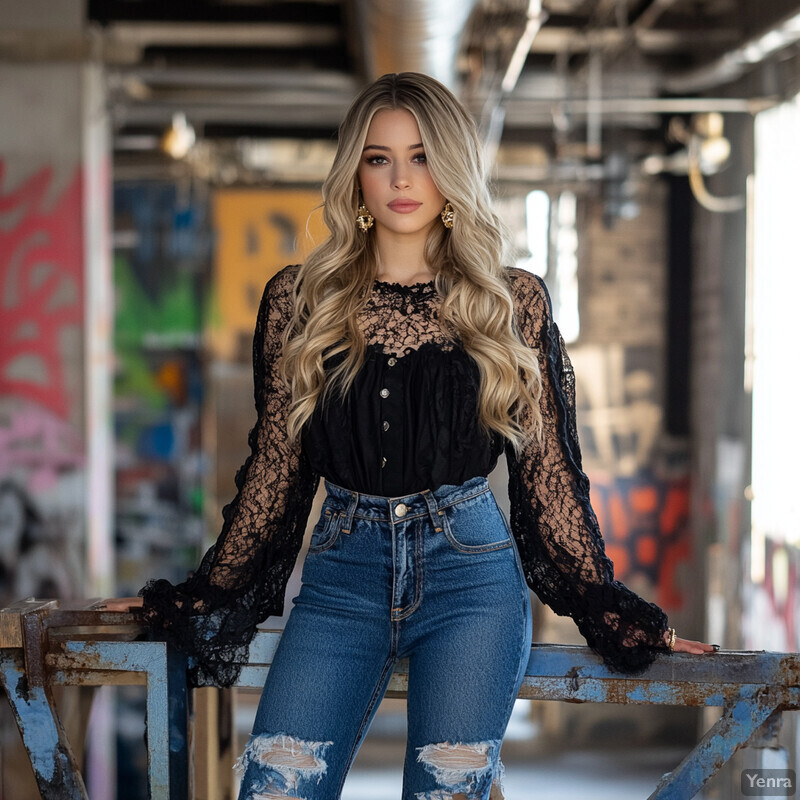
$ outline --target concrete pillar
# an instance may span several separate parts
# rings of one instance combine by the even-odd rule
[[[706,211],[693,200],[693,246],[691,374],[692,526],[701,566],[697,579],[705,594],[706,624],[703,639],[729,649],[742,648],[742,587],[748,583],[750,507],[745,495],[749,482],[751,450],[751,394],[745,382],[745,314],[747,279],[747,211],[723,214]],[[706,180],[710,193],[722,197],[746,194],[747,177],[753,172],[753,118],[729,115],[725,120],[725,134],[731,142],[733,158],[726,170]],[[751,765],[747,751],[740,751],[724,766],[706,793],[715,800],[738,797],[742,768]],[[709,727],[719,716],[715,709],[707,709],[703,715],[702,729]]]
[[[110,435],[111,323],[113,310],[110,275],[110,193],[109,140],[102,65],[72,58],[73,50],[52,45],[77,40],[85,33],[85,4],[80,0],[0,0],[0,27],[16,42],[30,40],[32,49],[4,47],[0,51],[0,405],[0,602],[29,595],[58,597],[104,595],[113,592],[111,514],[113,452]],[[11,794],[24,798],[17,783]],[[101,789],[91,796],[109,796]]]
[[[692,401],[693,498],[692,513],[698,548],[704,553],[707,620],[706,637],[730,650],[742,646],[741,595],[749,549],[749,507],[745,492],[750,475],[751,397],[744,380],[747,223],[745,210],[729,214],[712,213],[695,205],[691,391]],[[734,157],[728,169],[708,181],[709,189],[718,196],[745,195],[747,176],[753,172],[753,122],[748,116],[727,117],[725,135],[731,140]]]

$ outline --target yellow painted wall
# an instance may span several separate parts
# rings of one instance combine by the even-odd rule
[[[217,238],[214,269],[215,320],[210,334],[212,348],[216,356],[223,359],[242,358],[250,344],[259,303],[266,281],[286,264],[300,263],[313,248],[324,240],[327,231],[322,221],[321,197],[318,191],[300,190],[228,190],[217,192],[213,200],[213,220]]]

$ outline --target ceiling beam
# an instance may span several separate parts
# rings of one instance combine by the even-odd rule
[[[606,50],[623,45],[632,35],[623,29],[612,27],[579,31],[574,28],[565,26],[560,27],[544,25],[530,47],[533,54],[584,53],[598,48]],[[737,43],[741,38],[735,30],[728,28],[716,28],[708,30],[648,29],[635,29],[633,37],[635,43],[644,53],[659,54],[682,53],[693,51],[700,46],[720,47]]]

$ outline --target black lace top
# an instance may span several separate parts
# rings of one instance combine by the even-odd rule
[[[436,322],[438,301],[433,282],[406,286],[378,281],[359,321],[368,343],[364,363],[345,399],[320,405],[304,431],[303,444],[314,471],[336,484],[366,494],[397,497],[448,484],[458,485],[473,477],[490,474],[505,446],[502,436],[487,437],[478,423],[478,398],[480,377],[477,365],[457,343],[447,340]]]
[[[583,472],[575,422],[574,378],[562,339],[553,320],[544,282],[521,269],[507,270],[519,336],[538,353],[543,385],[541,404],[544,440],[530,444],[518,455],[500,439],[480,434],[476,420],[478,376],[476,366],[458,345],[445,336],[438,323],[439,299],[432,282],[409,287],[377,281],[359,322],[367,344],[367,360],[347,400],[318,409],[299,442],[289,444],[286,425],[290,391],[279,375],[282,333],[291,318],[296,267],[286,267],[267,283],[261,303],[254,340],[255,397],[258,419],[250,435],[251,454],[235,478],[239,493],[223,512],[223,530],[195,573],[177,587],[164,580],[150,582],[142,591],[145,615],[153,627],[190,656],[192,682],[229,685],[235,680],[258,623],[282,611],[285,588],[297,556],[320,474],[345,487],[369,493],[396,496],[489,473],[505,445],[508,462],[511,525],[529,586],[558,614],[572,616],[586,640],[613,670],[631,673],[644,669],[665,646],[666,615],[616,580],[589,500],[589,482]]]

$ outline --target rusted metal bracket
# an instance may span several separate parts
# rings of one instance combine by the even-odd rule
[[[774,714],[781,713],[776,710],[778,704],[771,691],[760,689],[752,693],[748,687],[736,701],[727,705],[721,717],[706,733],[698,744],[671,773],[665,775],[647,800],[678,800],[694,797],[702,787],[733,755],[739,748],[746,744],[755,731]]]
[[[3,649],[0,653],[0,678],[11,706],[34,772],[43,800],[62,800],[66,798],[78,800],[88,800],[85,786],[59,718],[53,711],[54,706],[49,689],[30,685],[26,673],[22,649]]]
[[[44,619],[58,605],[53,601],[37,601],[32,599],[18,602],[0,612],[0,680],[6,693],[31,762],[40,792],[44,800],[60,800],[65,797],[88,800],[86,790],[60,719],[54,712],[54,703],[50,684],[44,671]]]
[[[170,652],[164,642],[139,639],[147,632],[135,615],[104,611],[91,601],[73,607],[49,601],[26,600],[0,610],[0,658],[2,681],[32,764],[40,792],[45,800],[88,800],[85,787],[53,702],[51,687],[58,685],[146,684],[147,688],[148,764],[148,783],[152,800],[188,796],[186,663],[181,655]],[[175,728],[170,730],[170,720],[175,721]]]

